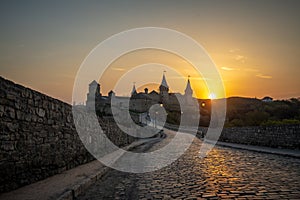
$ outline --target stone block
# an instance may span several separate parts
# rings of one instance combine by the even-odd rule
[[[24,119],[29,122],[31,121],[32,117],[30,116],[33,116],[29,113],[25,115]]]
[[[12,132],[13,132],[17,131],[19,127],[19,123],[15,122],[7,122],[6,125],[7,129]]]
[[[29,105],[33,105],[34,103],[32,99],[28,99],[28,103]]]
[[[15,148],[15,142],[13,141],[1,141],[1,149],[5,151],[13,151]]]
[[[10,100],[14,101],[17,95],[13,93],[7,93],[6,97],[9,101]]]
[[[46,100],[43,100],[42,104],[42,108],[47,109],[48,109],[48,104],[50,103]]]
[[[57,200],[73,200],[73,194],[71,190],[67,190],[69,191],[64,192],[62,195],[57,198]]]
[[[16,119],[19,120],[24,120],[24,116],[25,116],[24,112],[23,112],[19,110],[17,110],[16,113]]]
[[[38,117],[37,115],[32,115],[31,118],[32,123],[33,122],[37,122],[39,118]]]
[[[5,108],[6,112],[6,116],[7,116],[12,119],[15,119],[15,109],[11,107],[7,107]]]
[[[78,184],[74,186],[73,187],[72,189],[73,197],[77,197],[83,192],[82,189],[81,185],[79,184]]]
[[[36,111],[37,115],[41,117],[44,117],[45,115],[45,110],[41,108],[37,108]]]
[[[2,105],[0,105],[0,117],[2,117],[4,113],[4,106]]]

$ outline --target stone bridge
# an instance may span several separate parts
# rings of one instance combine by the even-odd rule
[[[299,150],[299,126],[284,126],[270,128],[248,127],[243,129],[233,128],[224,130],[220,139],[230,146],[230,142],[240,143],[244,149],[238,149],[229,147],[217,146],[204,158],[199,158],[199,150],[203,141],[201,137],[196,138],[188,150],[179,159],[168,166],[153,172],[139,174],[120,172],[103,166],[87,152],[77,134],[74,124],[70,105],[40,93],[7,80],[0,78],[0,160],[0,199],[300,199],[300,167]],[[100,118],[99,122],[102,126],[107,137],[120,147],[139,153],[155,151],[169,143],[177,132],[169,129],[164,129],[164,134],[144,141],[138,140],[123,133],[116,125],[113,120]],[[258,146],[252,146],[256,151],[247,150],[248,145],[262,145],[272,147],[287,148],[291,150],[268,151],[275,154],[264,154],[265,149]],[[284,151],[286,156],[276,154]],[[201,134],[206,130],[200,130]],[[62,184],[69,181],[67,185]]]

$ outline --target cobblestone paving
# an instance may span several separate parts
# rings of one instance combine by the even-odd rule
[[[228,148],[216,146],[205,159],[201,159],[197,156],[201,142],[199,139],[195,139],[189,150],[175,162],[169,166],[154,172],[142,174],[132,174],[111,170],[99,181],[88,189],[85,194],[81,195],[78,199],[180,199],[300,199],[300,159],[281,156]],[[154,145],[147,151],[152,151],[161,147],[167,143],[171,139],[173,132],[168,132],[169,137]]]

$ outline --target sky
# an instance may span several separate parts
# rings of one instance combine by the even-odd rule
[[[213,61],[218,69],[223,81],[227,98],[233,96],[254,97],[261,98],[265,96],[270,96],[276,99],[287,99],[293,97],[300,97],[300,41],[299,37],[300,33],[300,1],[253,0],[201,1],[67,1],[15,1],[0,1],[0,76],[6,78],[64,101],[71,103],[74,81],[80,66],[91,50],[101,42],[113,35],[126,30],[141,27],[162,27],[172,29],[186,34],[201,44]],[[193,76],[186,62],[164,52],[151,51],[142,51],[123,56],[111,64],[106,77],[98,77],[104,96],[112,88],[116,90],[118,95],[128,95],[134,81],[139,89],[143,89],[143,85],[138,85],[140,80],[153,80],[153,84],[160,82],[165,66],[179,68],[183,73],[179,76],[171,70],[166,70],[167,80],[173,92],[183,92],[187,80],[187,76],[191,74],[191,82],[195,97],[207,98],[210,94],[200,77]],[[144,65],[145,73],[133,76],[123,83],[121,88],[115,87],[117,72],[143,62],[148,63],[162,62],[162,65]],[[85,100],[79,97],[78,102]]]

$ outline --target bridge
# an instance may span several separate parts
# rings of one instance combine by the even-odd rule
[[[169,166],[154,172],[142,174],[132,174],[111,170],[104,175],[103,178],[96,182],[82,194],[77,199],[275,199],[294,198],[296,199],[300,197],[299,184],[299,171],[298,169],[300,162],[298,158],[287,157],[250,151],[218,146],[211,151],[208,156],[202,159],[198,156],[200,144],[203,142],[197,138],[183,156]],[[135,150],[138,152],[153,151],[158,149],[169,143],[175,133],[175,131],[165,130],[167,137],[149,147],[141,146]]]
[[[300,199],[300,166],[299,151],[292,149],[299,146],[299,126],[279,127],[270,130],[246,129],[245,137],[238,137],[241,144],[237,145],[229,143],[237,129],[227,129],[221,138],[224,141],[214,147],[205,158],[199,158],[199,150],[203,142],[201,135],[195,138],[188,150],[172,164],[152,172],[144,173],[130,173],[118,171],[107,167],[94,159],[84,147],[75,129],[70,105],[7,80],[0,78],[0,114],[1,118],[0,141],[0,172],[1,176],[0,187],[0,199]],[[177,131],[165,128],[162,133],[153,138],[138,140],[121,132],[111,119],[98,119],[108,138],[118,145],[126,150],[139,153],[152,152],[162,148],[171,142]],[[284,142],[292,145],[290,149],[282,149],[249,145],[244,142],[251,141],[255,144],[268,144],[270,137],[274,138],[278,131],[282,131],[289,136],[288,139],[294,141],[278,140],[272,143],[282,146]],[[260,133],[266,133],[261,137],[261,141],[251,140],[250,131],[257,133],[253,137],[260,136]],[[126,155],[119,155],[118,160],[124,159]],[[156,163],[144,163],[149,166]]]

